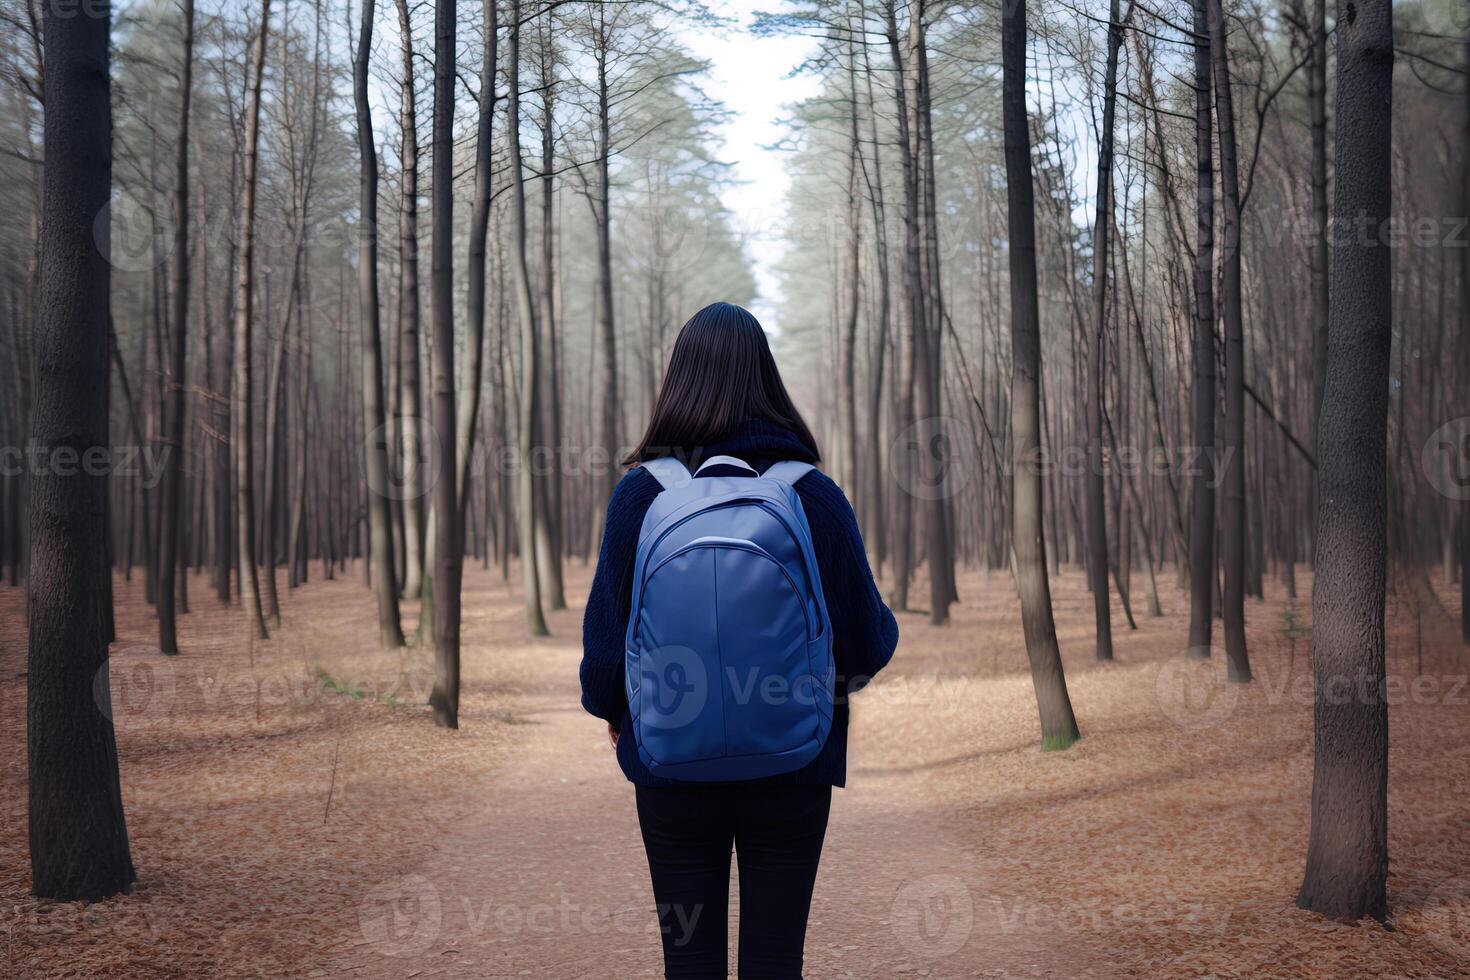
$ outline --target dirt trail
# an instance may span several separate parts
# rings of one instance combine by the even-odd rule
[[[348,953],[332,961],[334,974],[358,977],[661,977],[657,924],[631,789],[617,767],[600,724],[581,712],[576,677],[579,647],[562,639],[536,645],[541,674],[513,708],[527,734],[513,764],[464,789],[476,802],[469,815],[436,836],[429,859],[380,883],[362,910],[359,937],[347,937]],[[969,976],[1062,976],[1056,939],[1024,926],[1005,935],[984,927],[988,909],[976,908],[964,883],[994,872],[967,843],[962,818],[915,793],[915,774],[857,774],[848,789],[837,791],[809,928],[807,972],[810,977]],[[732,884],[730,934],[732,951],[738,927],[738,884]],[[565,614],[552,623],[559,637],[575,636]],[[938,963],[964,948],[964,967]]]
[[[268,643],[248,644],[239,611],[219,605],[196,576],[178,658],[161,657],[140,581],[116,581],[119,634],[110,666],[125,805],[139,883],[133,893],[89,906],[31,899],[25,839],[24,596],[0,588],[0,976],[195,980],[199,978],[634,978],[659,976],[658,928],[629,785],[618,771],[602,726],[578,707],[579,609],[551,614],[552,639],[527,641],[520,601],[496,574],[472,568],[465,577],[462,730],[435,730],[425,704],[432,661],[425,650],[377,651],[373,599],[356,572],[284,594],[285,622]],[[901,615],[902,644],[891,668],[854,700],[847,789],[837,792],[809,929],[807,977],[882,980],[893,977],[1449,977],[1470,974],[1470,660],[1440,612],[1389,611],[1391,927],[1329,923],[1292,907],[1307,836],[1311,775],[1310,606],[1268,583],[1268,599],[1247,603],[1253,685],[1225,685],[1220,657],[1201,665],[1181,657],[1187,601],[1175,592],[1162,597],[1165,613],[1128,632],[1117,609],[1116,664],[1092,661],[1092,607],[1080,572],[1066,567],[1053,583],[1059,637],[1083,740],[1066,752],[1041,754],[1026,660],[1009,577],[967,572],[951,625],[934,629],[919,615]],[[590,571],[571,566],[567,594],[584,596]],[[1459,595],[1439,582],[1440,602],[1454,612]]]

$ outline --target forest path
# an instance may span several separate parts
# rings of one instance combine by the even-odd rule
[[[374,888],[359,912],[359,936],[349,935],[331,962],[333,975],[356,977],[656,977],[662,975],[654,902],[634,806],[633,788],[620,773],[602,724],[581,711],[578,678],[580,610],[553,616],[553,639],[530,644],[537,672],[519,677],[513,711],[521,737],[513,762],[460,789],[456,819],[439,828],[423,860]],[[836,792],[809,924],[805,972],[810,978],[1076,976],[1076,962],[1064,970],[1056,937],[972,900],[974,883],[994,878],[980,828],[918,793],[919,769],[850,773],[849,788]],[[729,934],[732,959],[738,933],[738,881],[732,881]],[[499,668],[518,675],[521,656],[495,649]]]
[[[135,891],[91,905],[30,898],[26,835],[24,594],[0,587],[0,900],[0,977],[153,980],[320,978],[642,978],[660,975],[659,935],[630,786],[619,772],[603,726],[578,706],[579,608],[551,614],[552,638],[526,640],[522,604],[498,574],[471,567],[465,575],[462,728],[437,730],[425,706],[431,661],[426,649],[378,650],[373,598],[356,569],[283,596],[284,623],[267,643],[246,643],[239,609],[217,603],[197,576],[177,658],[160,656],[141,580],[114,578],[119,624],[109,668],[128,828],[139,879]],[[1247,606],[1254,684],[1224,684],[1222,658],[1198,664],[1181,657],[1188,602],[1175,590],[1163,596],[1164,614],[1117,633],[1117,664],[1092,661],[1092,606],[1081,571],[1063,567],[1053,593],[1069,688],[1085,737],[1067,752],[1039,752],[1034,701],[1009,578],[968,571],[949,626],[901,613],[902,640],[892,666],[853,701],[847,788],[836,793],[808,934],[807,977],[885,980],[892,977],[1470,977],[1470,726],[1465,725],[1470,661],[1444,618],[1389,606],[1391,927],[1329,923],[1293,907],[1307,834],[1312,768],[1310,604],[1271,592]],[[585,596],[590,569],[569,564],[567,595]],[[1440,602],[1453,609],[1458,596],[1439,582]],[[417,603],[404,604],[411,631]]]

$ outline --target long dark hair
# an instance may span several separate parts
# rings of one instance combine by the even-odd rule
[[[747,420],[763,420],[789,429],[816,459],[820,457],[816,442],[787,393],[760,323],[747,309],[719,301],[698,311],[680,329],[648,427],[639,444],[624,461],[625,466],[670,454],[689,459],[706,446],[727,439]]]

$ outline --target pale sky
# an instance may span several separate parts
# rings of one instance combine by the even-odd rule
[[[775,270],[784,249],[784,212],[792,155],[769,148],[788,134],[779,120],[789,114],[788,105],[818,94],[820,81],[812,75],[788,76],[814,48],[815,41],[795,36],[759,37],[750,32],[756,10],[781,10],[783,0],[737,0],[710,4],[714,12],[735,22],[719,32],[681,31],[681,39],[694,55],[712,62],[710,72],[699,81],[706,92],[723,103],[733,116],[716,130],[723,143],[715,148],[721,160],[734,164],[734,176],[739,182],[726,188],[721,197],[732,214],[737,232],[743,235],[760,293],[754,311],[768,329],[780,329],[776,314],[781,293]]]

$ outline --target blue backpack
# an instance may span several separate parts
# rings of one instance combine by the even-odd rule
[[[835,672],[830,624],[807,520],[794,484],[814,467],[789,460],[772,465],[763,475],[734,457],[716,456],[699,467],[742,467],[749,475],[691,475],[681,462],[669,456],[642,464],[664,487],[645,515],[637,549],[626,648],[625,683],[634,736],[641,761],[654,775],[686,781],[740,781],[797,770],[815,758],[827,739],[832,724]]]

